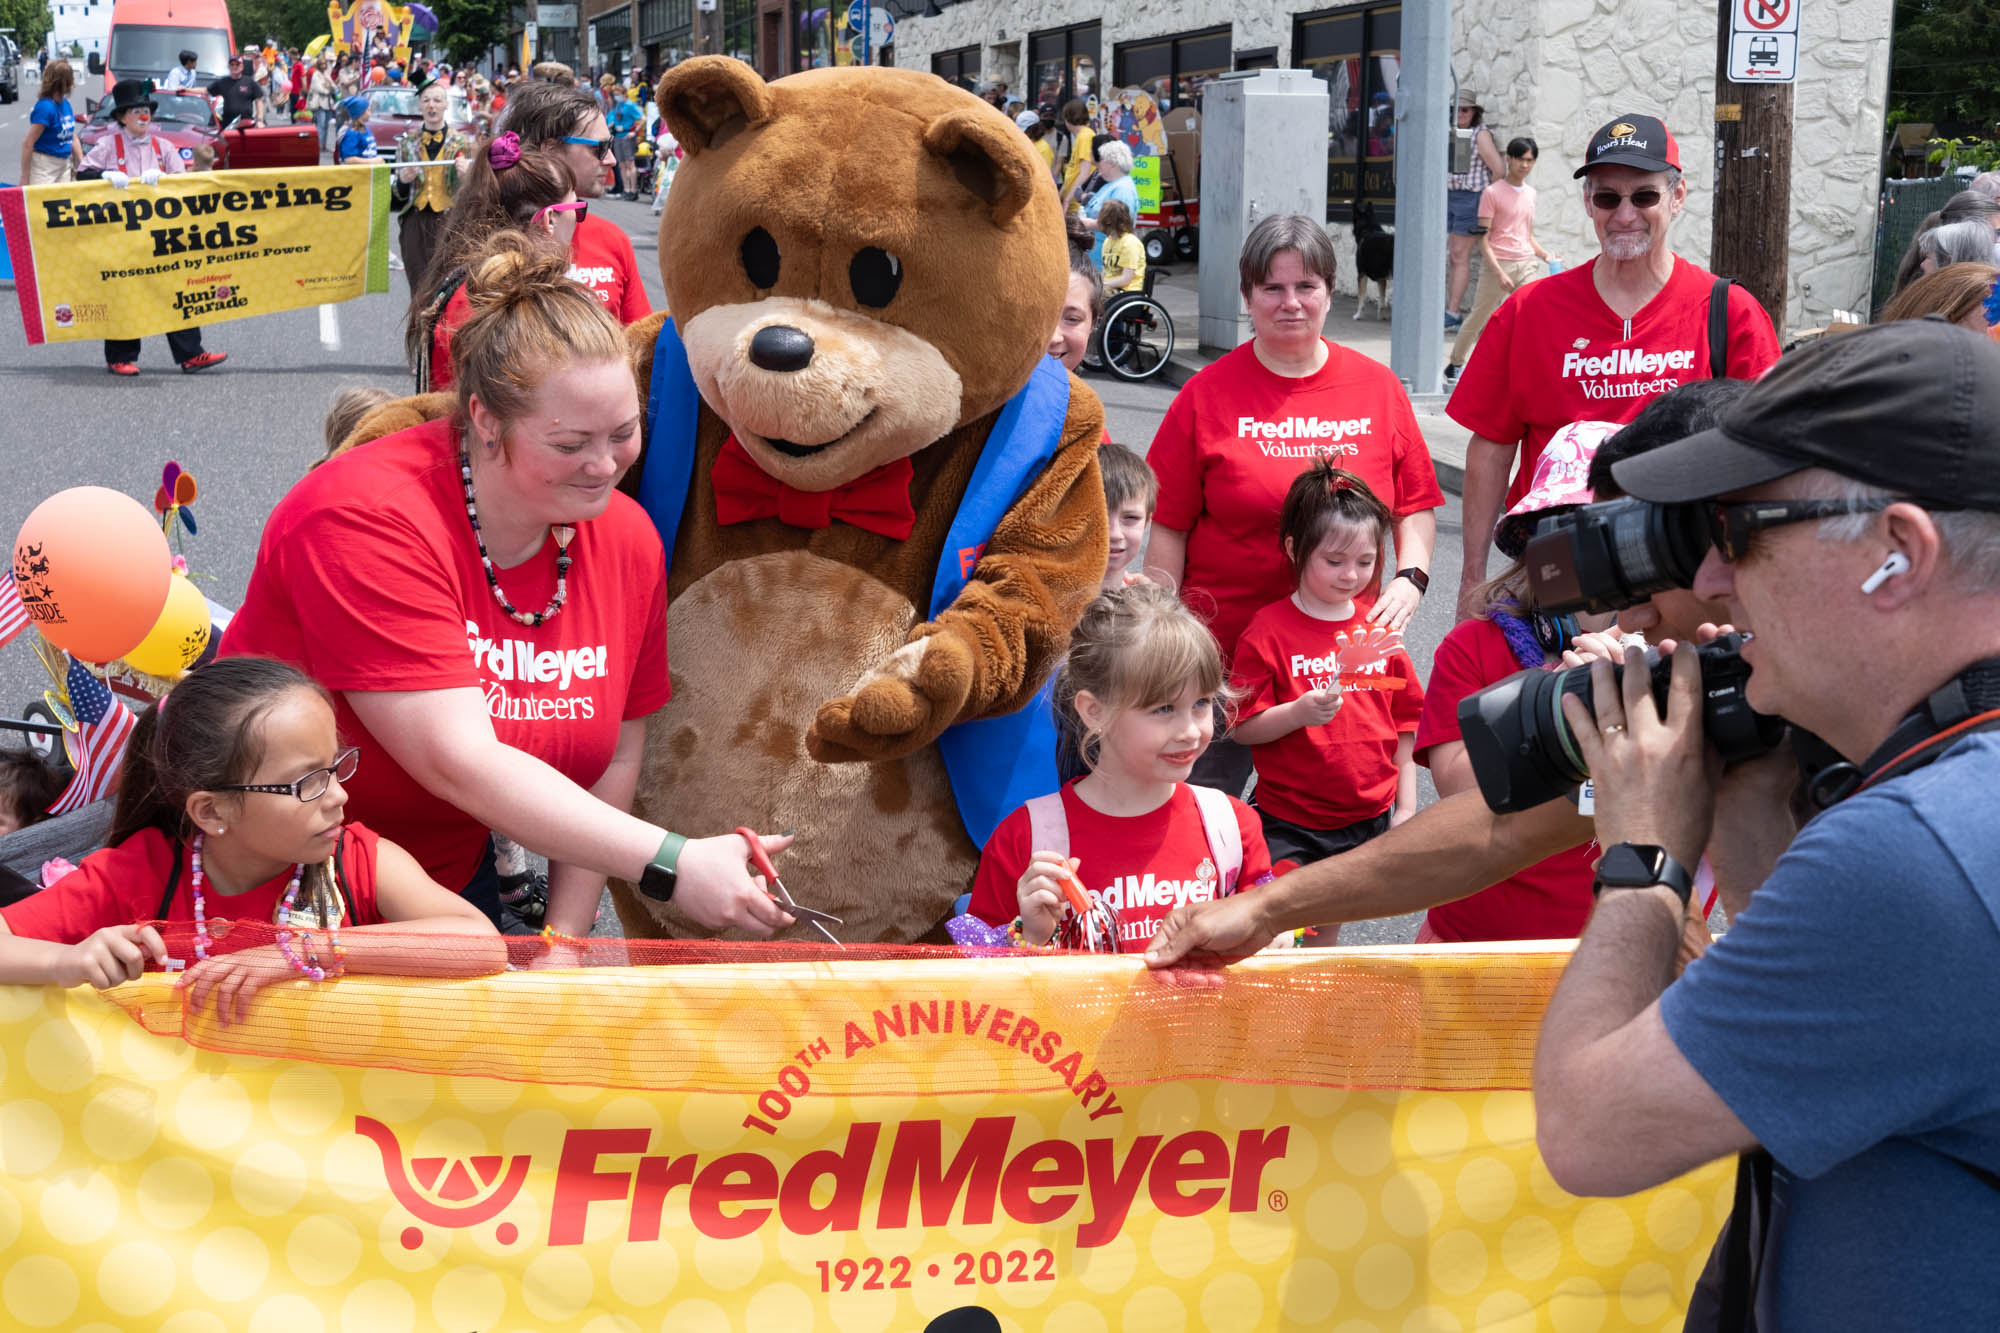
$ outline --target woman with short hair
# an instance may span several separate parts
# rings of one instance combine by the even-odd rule
[[[1426,589],[1442,491],[1408,396],[1387,366],[1326,339],[1322,332],[1335,273],[1335,254],[1322,224],[1302,214],[1264,217],[1249,233],[1239,259],[1241,291],[1248,308],[1253,338],[1195,374],[1171,404],[1147,456],[1161,481],[1147,564],[1177,583],[1191,606],[1207,616],[1225,655],[1233,654],[1242,631],[1257,609],[1290,595],[1296,578],[1277,537],[1280,509],[1293,479],[1323,455],[1362,478],[1392,511],[1397,575],[1356,600],[1370,609],[1367,622],[1400,631]],[[1218,740],[1203,757],[1191,780],[1240,794],[1251,772],[1249,751],[1231,740]]]
[[[630,815],[649,716],[668,700],[664,551],[649,518],[614,484],[639,454],[640,408],[620,325],[588,290],[566,278],[566,254],[506,231],[468,264],[471,315],[453,344],[460,377],[453,414],[352,448],[305,475],[271,513],[245,598],[224,639],[223,654],[272,656],[299,666],[334,693],[341,734],[363,751],[347,812],[408,849],[438,882],[460,891],[499,924],[498,888],[488,831],[493,829],[550,858],[547,926],[560,936],[588,936],[607,874],[675,903],[702,925],[765,934],[792,921],[747,870],[748,842],[735,834],[690,840]],[[790,839],[771,836],[763,846],[778,852]]]

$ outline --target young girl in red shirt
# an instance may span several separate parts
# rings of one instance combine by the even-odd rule
[[[1232,658],[1233,683],[1244,699],[1233,737],[1250,748],[1258,779],[1253,798],[1274,859],[1305,864],[1352,849],[1414,814],[1417,799],[1413,748],[1423,693],[1399,634],[1368,625],[1355,599],[1379,586],[1379,559],[1394,517],[1361,478],[1322,459],[1293,480],[1280,513],[1280,543],[1295,572],[1296,591],[1253,615]]]
[[[1105,592],[1087,609],[1056,678],[1054,694],[1061,728],[1081,756],[1087,774],[1009,814],[983,849],[969,912],[992,927],[1006,926],[1013,943],[1035,946],[1054,944],[1106,952],[1142,952],[1172,908],[1258,886],[1271,878],[1270,858],[1253,812],[1243,802],[1213,789],[1190,787],[1186,777],[1214,736],[1217,702],[1227,696],[1219,650],[1209,630],[1165,588],[1141,583]]]
[[[432,881],[406,851],[341,816],[359,752],[339,747],[332,708],[322,688],[296,669],[267,658],[220,659],[195,671],[138,718],[125,753],[109,844],[48,888],[0,911],[0,982],[110,987],[138,977],[148,964],[169,965],[168,949],[152,921],[195,923],[186,977],[191,1009],[200,1011],[212,995],[223,1023],[241,1019],[259,988],[292,978],[329,979],[347,970],[430,977],[477,976],[505,969],[506,946],[479,908]],[[237,922],[278,929],[235,931]],[[459,936],[425,943],[418,936]]]

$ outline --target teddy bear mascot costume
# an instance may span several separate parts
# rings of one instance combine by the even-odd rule
[[[1098,399],[1045,352],[1067,287],[1068,248],[1057,193],[1028,141],[995,109],[929,73],[878,67],[813,69],[766,84],[746,63],[720,56],[691,59],[665,74],[656,91],[662,115],[686,153],[660,224],[659,253],[669,311],[630,329],[646,405],[646,452],[626,481],[658,525],[668,555],[670,702],[650,723],[638,813],[674,828],[711,834],[741,825],[799,831],[778,867],[796,900],[842,917],[847,942],[912,941],[938,928],[976,870],[978,850],[1000,820],[1028,797],[1056,789],[1055,733],[1044,687],[1104,569],[1108,529],[1095,453],[1104,423]],[[628,936],[707,934],[674,908],[614,882],[612,894]]]

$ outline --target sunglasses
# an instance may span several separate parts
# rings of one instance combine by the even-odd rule
[[[1665,196],[1662,190],[1655,188],[1644,188],[1627,195],[1608,190],[1595,191],[1588,197],[1597,210],[1608,213],[1616,210],[1622,202],[1629,200],[1635,210],[1644,211],[1657,207]]]
[[[591,148],[594,155],[601,156],[611,150],[614,140],[610,138],[596,139],[577,136],[563,136],[560,142]]]
[[[577,215],[576,221],[579,223],[587,217],[588,203],[583,200],[573,200],[543,207],[534,214],[531,220],[531,226],[538,225],[547,215],[574,211]]]
[[[311,771],[290,783],[217,786],[209,790],[254,793],[291,795],[304,804],[319,800],[326,793],[332,780],[337,779],[344,783],[353,777],[358,768],[360,748],[351,747],[340,752],[331,766]]]
[[[1800,522],[1851,514],[1879,512],[1894,503],[1903,502],[1901,496],[1876,500],[1853,502],[1826,500],[1772,500],[1737,502],[1710,501],[1702,505],[1711,542],[1722,560],[1732,564],[1747,556],[1751,537],[1757,532]],[[1928,504],[1924,508],[1933,511],[1945,511],[1952,507]]]

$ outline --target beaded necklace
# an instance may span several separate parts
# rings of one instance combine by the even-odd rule
[[[302,882],[304,865],[297,863],[277,915],[280,926],[276,942],[281,953],[295,970],[317,982],[325,980],[329,974],[318,962],[317,955],[309,962],[298,955],[291,946],[293,934],[288,925]],[[205,833],[196,833],[191,846],[191,886],[195,927],[195,944],[197,959],[205,962],[210,956],[211,937],[207,924],[205,908],[203,857]],[[329,943],[336,960],[333,975],[344,973],[344,951],[339,944],[337,924],[329,930]]]
[[[557,525],[550,530],[557,542],[556,589],[546,608],[538,613],[525,613],[516,609],[501,588],[496,569],[485,546],[475,500],[469,454],[462,443],[459,453],[466,509],[478,548],[484,572],[492,594],[505,613],[517,623],[530,627],[538,627],[555,616],[566,605],[566,578],[572,562],[567,548],[576,531],[572,525]]]

